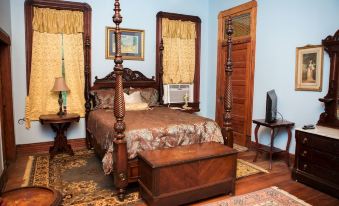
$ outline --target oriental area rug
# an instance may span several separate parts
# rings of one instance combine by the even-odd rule
[[[139,197],[137,184],[135,187],[128,188],[126,197],[124,202],[120,202],[117,197],[117,194],[114,188],[112,176],[105,176],[101,167],[101,161],[97,158],[92,150],[80,150],[75,152],[75,156],[70,156],[66,154],[57,155],[51,160],[48,154],[34,156],[30,156],[25,172],[24,178],[25,182],[22,186],[42,186],[54,188],[62,193],[63,197],[63,201],[62,205],[92,206],[113,205],[133,205],[144,202]],[[237,166],[237,179],[247,176],[260,173],[267,171],[251,163],[238,159]]]
[[[246,194],[233,197],[223,200],[218,201],[213,203],[205,204],[202,206],[311,206],[311,205],[286,192],[286,191],[280,189],[276,187],[269,187],[271,188],[267,188]]]

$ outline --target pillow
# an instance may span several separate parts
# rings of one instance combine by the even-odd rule
[[[158,101],[159,97],[158,90],[157,90],[153,88],[143,88],[135,89],[131,88],[129,94],[131,94],[137,91],[140,91],[140,94],[144,102],[148,103],[149,106],[156,106],[158,105]]]
[[[92,90],[91,93],[94,97],[94,108],[92,109],[113,109],[114,103],[114,96],[115,92],[114,89],[102,89],[100,90]]]
[[[138,103],[144,103],[140,94],[140,91],[136,91],[130,94],[128,94],[124,93],[124,97],[125,101],[126,104],[130,104],[133,103],[131,104]]]
[[[141,103],[126,103],[125,107],[126,111],[133,111],[144,110],[148,110],[149,108],[147,103],[143,102]]]

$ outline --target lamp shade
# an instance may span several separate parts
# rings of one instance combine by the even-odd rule
[[[57,92],[64,91],[69,91],[69,89],[65,82],[64,78],[62,77],[57,77],[55,80],[54,86],[53,87],[51,91]]]

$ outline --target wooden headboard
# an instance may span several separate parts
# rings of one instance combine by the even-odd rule
[[[124,88],[128,87],[139,88],[148,88],[150,87],[159,90],[160,86],[155,79],[154,75],[150,78],[146,77],[144,74],[139,71],[130,69],[128,68],[124,68],[122,77],[123,81],[123,86]],[[111,88],[115,88],[116,75],[113,71],[107,75],[103,78],[99,79],[96,75],[94,83],[90,90],[104,89]]]

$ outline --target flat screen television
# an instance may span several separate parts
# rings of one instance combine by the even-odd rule
[[[271,90],[267,92],[266,99],[266,107],[265,122],[271,123],[276,121],[277,111],[277,96],[275,92],[275,90]]]

